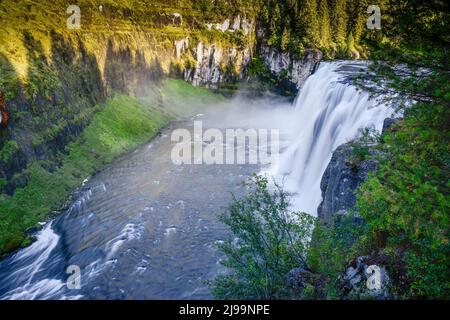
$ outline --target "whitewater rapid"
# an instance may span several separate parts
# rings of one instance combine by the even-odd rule
[[[352,83],[350,77],[365,71],[367,67],[367,62],[356,62],[343,61],[339,62],[322,62],[316,72],[308,78],[294,103],[295,109],[292,116],[295,120],[295,125],[291,131],[288,146],[280,156],[279,162],[273,165],[268,174],[275,177],[277,182],[283,185],[285,191],[291,194],[291,203],[293,210],[305,212],[317,217],[317,210],[322,200],[320,182],[334,151],[339,146],[360,136],[364,128],[371,128],[378,132],[382,130],[384,119],[390,116],[392,111],[389,107],[375,99],[370,99],[369,93],[357,89]]]

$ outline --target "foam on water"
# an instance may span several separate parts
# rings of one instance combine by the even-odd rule
[[[46,272],[43,269],[44,264],[48,261],[52,252],[58,244],[60,237],[56,234],[52,228],[52,223],[48,223],[36,236],[37,240],[30,246],[18,252],[7,260],[15,262],[9,266],[14,270],[9,270],[9,274],[1,278],[3,283],[11,282],[21,284],[4,294],[0,299],[52,299],[58,296],[61,296],[67,284],[60,279],[45,278],[40,280],[40,272]],[[63,296],[68,299],[80,299],[81,295]],[[3,262],[8,263],[9,261]]]

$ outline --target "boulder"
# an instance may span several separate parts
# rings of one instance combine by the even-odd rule
[[[382,300],[391,299],[392,296],[389,290],[389,278],[387,270],[385,266],[387,257],[384,255],[376,255],[372,256],[360,256],[350,263],[350,264],[340,277],[339,280],[342,298],[347,299],[371,299]]]

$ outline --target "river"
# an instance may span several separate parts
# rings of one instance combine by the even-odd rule
[[[353,86],[342,78],[353,64],[341,63],[323,63],[317,72],[309,78],[292,106],[279,99],[247,101],[236,97],[229,105],[211,106],[202,114],[172,124],[150,142],[123,156],[90,179],[74,194],[73,201],[65,211],[44,225],[36,235],[38,241],[0,261],[0,299],[205,299],[213,298],[205,282],[224,270],[220,264],[221,254],[214,245],[229,236],[229,231],[218,219],[232,201],[232,193],[239,197],[245,195],[246,189],[241,183],[253,173],[268,172],[285,184],[293,199],[293,209],[301,209],[314,215],[320,200],[320,180],[335,147],[359,135],[361,129],[370,125],[381,130],[383,121],[390,113],[385,106],[374,107],[375,102],[368,100],[368,95],[356,92]],[[204,128],[217,128],[222,131],[228,128],[267,128],[280,130],[280,161],[264,167],[258,164],[176,165],[170,159],[174,144],[171,140],[171,133],[178,128],[185,128],[193,132],[193,121],[202,121]],[[70,265],[80,269],[81,289],[69,289],[66,284],[69,275],[66,271]]]

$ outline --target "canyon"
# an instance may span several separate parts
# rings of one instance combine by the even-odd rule
[[[206,282],[225,271],[220,264],[223,257],[216,245],[226,240],[230,232],[219,221],[219,214],[234,200],[229,192],[245,195],[247,190],[239,184],[256,172],[270,173],[285,187],[291,198],[293,210],[305,212],[328,223],[355,205],[354,191],[377,166],[373,161],[363,161],[356,167],[349,164],[352,152],[349,142],[359,137],[364,128],[371,127],[380,132],[390,111],[385,105],[375,108],[367,93],[359,93],[351,83],[351,77],[367,67],[368,62],[326,61],[318,48],[292,52],[272,44],[254,11],[244,8],[232,14],[207,19],[191,8],[150,5],[131,9],[112,3],[102,5],[101,10],[87,5],[81,6],[81,29],[67,29],[63,0],[30,17],[22,12],[34,7],[13,11],[9,17],[17,22],[16,27],[8,26],[1,35],[0,63],[9,121],[0,127],[0,191],[8,202],[3,206],[25,219],[16,232],[12,218],[6,222],[13,231],[3,236],[1,251],[5,259],[0,262],[0,299],[212,299]],[[191,122],[204,121],[207,128],[225,131],[240,124],[246,130],[256,125],[279,130],[281,135],[280,163],[238,163],[234,166],[177,164],[170,161],[171,148],[170,131],[181,125],[196,134]],[[82,289],[74,291],[66,287],[67,267],[77,265],[82,275]],[[22,205],[25,198],[46,198],[47,187],[66,181],[54,191],[46,204],[44,199],[35,207]],[[130,130],[135,126],[148,133],[128,143],[126,133],[119,139],[113,134]],[[136,115],[128,120],[127,108]]]

